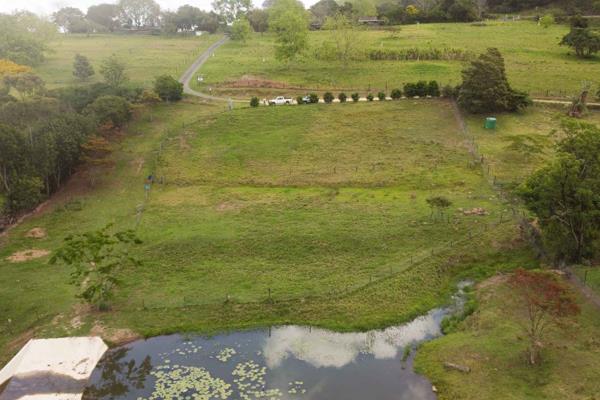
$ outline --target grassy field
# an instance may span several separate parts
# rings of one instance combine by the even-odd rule
[[[115,146],[113,168],[101,172],[94,188],[86,177],[78,174],[52,201],[45,211],[9,232],[0,251],[0,314],[7,318],[0,323],[0,343],[3,359],[15,349],[15,339],[34,331],[41,335],[85,334],[98,321],[115,328],[128,328],[145,335],[194,330],[202,332],[286,322],[307,323],[343,330],[384,326],[413,317],[447,300],[457,280],[468,276],[477,278],[520,265],[536,265],[525,244],[519,241],[517,225],[507,217],[506,206],[488,184],[479,167],[474,165],[449,103],[439,100],[250,109],[245,107],[226,114],[224,106],[189,100],[181,104],[156,106],[154,110],[140,110],[135,122],[127,128],[127,137]],[[137,232],[145,243],[134,251],[145,262],[142,268],[124,270],[112,313],[78,314],[73,288],[68,283],[69,269],[47,265],[47,258],[12,264],[5,259],[16,251],[35,248],[54,250],[66,234],[96,229],[112,221],[118,229],[136,226],[136,209],[144,203],[143,180],[151,172],[165,183],[154,185]],[[443,217],[432,217],[425,200],[430,195],[446,195],[454,203]],[[49,233],[45,239],[26,238],[25,233],[34,227],[44,227]],[[468,217],[459,210],[483,206],[490,215]],[[156,153],[162,144],[160,161],[156,162]]]
[[[427,24],[403,26],[395,36],[386,31],[364,31],[359,40],[361,48],[372,50],[382,49],[433,48],[438,49],[451,48],[479,53],[490,47],[498,47],[506,59],[507,73],[510,81],[515,88],[528,91],[535,96],[569,96],[581,88],[581,82],[592,80],[600,71],[600,66],[596,59],[586,60],[578,59],[568,53],[570,49],[557,45],[569,28],[558,24],[545,29],[530,21],[512,22],[501,22],[497,21],[481,26],[470,24]],[[381,90],[389,91],[408,82],[434,79],[444,84],[457,84],[461,81],[460,72],[465,64],[460,61],[356,61],[344,66],[337,62],[315,60],[311,55],[287,64],[274,60],[273,37],[267,34],[256,34],[245,44],[230,42],[217,51],[202,69],[205,81],[198,87],[206,91],[210,86],[215,92],[230,93],[243,97],[256,93],[263,94],[281,92],[283,90],[251,89],[245,88],[247,80],[256,78],[270,80],[287,85],[296,89],[283,89],[285,93],[301,93],[311,90],[358,91],[364,94]],[[327,31],[316,31],[309,34],[310,43],[313,48],[320,45],[327,37]],[[235,82],[242,88],[235,88],[224,82]]]
[[[199,54],[220,38],[220,35],[209,35],[198,37],[175,37],[140,35],[115,35],[101,34],[88,36],[84,35],[66,35],[49,45],[51,50],[45,62],[36,68],[36,72],[44,79],[50,88],[78,83],[76,78],[72,75],[74,56],[79,53],[89,58],[97,73],[89,80],[94,82],[102,79],[99,70],[102,60],[115,53],[127,66],[127,73],[133,83],[149,86],[155,77],[162,74],[169,74],[178,78]]]
[[[542,353],[543,363],[537,367],[528,366],[525,353],[527,345],[514,314],[514,292],[500,279],[493,279],[482,284],[478,291],[479,310],[463,321],[456,332],[421,346],[417,354],[416,365],[418,371],[427,375],[439,390],[439,399],[595,399],[600,389],[600,383],[597,378],[600,367],[600,317],[597,309],[582,300],[582,314],[569,320],[565,330],[555,328],[548,330],[544,348]],[[469,374],[445,370],[442,364],[446,361],[468,366],[472,369]]]

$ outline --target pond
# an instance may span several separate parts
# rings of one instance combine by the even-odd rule
[[[429,381],[412,370],[415,345],[442,335],[440,325],[444,317],[461,309],[463,302],[462,289],[466,284],[461,284],[452,306],[432,310],[408,323],[379,330],[357,333],[338,333],[323,329],[299,326],[283,326],[260,330],[236,332],[210,337],[183,335],[161,336],[135,342],[108,351],[94,370],[83,399],[131,399],[135,400],[182,399],[320,399],[335,400],[396,399],[427,400],[436,398]]]

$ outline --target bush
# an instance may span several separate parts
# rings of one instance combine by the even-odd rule
[[[162,75],[155,79],[154,87],[154,91],[158,94],[160,98],[166,101],[177,101],[181,99],[183,94],[183,84],[179,82],[170,75]]]
[[[159,96],[152,90],[144,90],[140,99],[142,103],[148,104],[152,104],[159,103],[161,100]]]
[[[318,103],[319,101],[319,96],[317,94],[313,93],[312,93],[309,95],[310,103]]]
[[[391,97],[393,100],[397,100],[402,98],[402,93],[401,89],[393,89],[391,92]]]
[[[110,124],[114,127],[119,127],[126,123],[131,117],[131,112],[129,103],[124,98],[116,96],[103,96],[98,98],[91,104],[86,107],[84,111],[86,114],[94,116],[94,117],[100,125],[106,124]]]
[[[379,92],[377,96],[380,101],[385,101],[386,99],[386,94],[383,92]]]
[[[441,93],[440,92],[439,84],[434,80],[433,80],[429,82],[427,92],[428,95],[434,97],[439,97]]]
[[[422,97],[426,97],[428,93],[428,85],[426,81],[420,81],[416,83],[415,88],[416,92],[416,96]]]
[[[417,92],[416,85],[412,83],[406,83],[404,86],[404,92],[406,96],[406,97],[411,98],[417,96]]]
[[[353,101],[354,102],[358,102],[360,98],[360,95],[357,93],[353,93],[352,92],[351,97]],[[600,93],[599,91],[599,95],[600,97]]]
[[[445,85],[442,89],[441,94],[444,98],[455,99],[457,96],[459,88],[448,84],[449,85]]]
[[[300,105],[304,103],[303,98],[302,96],[297,96],[296,98],[296,102],[299,106]]]
[[[347,98],[347,95],[343,92],[338,95],[339,102],[340,101],[342,103],[346,102]]]
[[[334,98],[333,94],[330,92],[326,92],[323,96],[325,103],[332,103],[332,102]]]
[[[374,100],[374,96],[373,95],[369,93],[367,96],[367,100],[369,101],[373,101]]]
[[[259,101],[258,97],[255,96],[251,98],[250,102],[250,106],[253,107],[258,107],[259,105]]]
[[[4,206],[8,213],[13,215],[19,212],[32,209],[40,203],[43,198],[42,191],[44,189],[44,185],[41,179],[37,177],[22,176],[17,178],[6,195],[6,201]]]

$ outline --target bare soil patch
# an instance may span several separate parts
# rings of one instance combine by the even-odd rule
[[[28,261],[34,259],[40,258],[48,255],[51,251],[40,249],[30,249],[16,252],[7,258],[8,261],[15,263]]]
[[[111,328],[105,327],[101,322],[97,321],[96,322],[89,333],[93,336],[99,336],[108,342],[114,345],[120,345],[124,344],[140,339],[141,337],[140,335],[129,329],[123,329]]]
[[[41,239],[46,237],[47,233],[45,229],[40,227],[35,227],[26,233],[25,237],[30,238]]]

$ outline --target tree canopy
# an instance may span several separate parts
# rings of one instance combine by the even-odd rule
[[[526,93],[513,90],[510,85],[506,76],[504,60],[498,49],[490,48],[470,64],[462,73],[463,81],[459,91],[458,102],[463,108],[470,112],[477,113],[507,111],[516,111],[526,107],[531,104],[531,101]]]
[[[277,59],[287,61],[293,59],[308,47],[308,17],[303,5],[298,0],[276,0],[269,9],[269,29],[275,33],[276,37],[276,41],[275,54]]]
[[[600,129],[592,124],[566,119],[562,124],[564,138],[558,145],[557,158],[548,165],[535,173],[524,183],[520,193],[527,207],[537,216],[542,232],[542,236],[548,252],[554,261],[580,262],[585,258],[592,258],[598,255],[598,240],[600,236]]]

